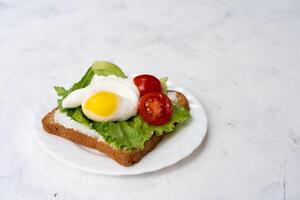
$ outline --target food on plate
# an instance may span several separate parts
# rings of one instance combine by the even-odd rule
[[[88,118],[94,121],[100,122],[105,121],[109,121],[126,120],[132,116],[136,115],[138,106],[139,98],[139,92],[136,86],[128,79],[119,78],[111,75],[106,77],[104,76],[98,76],[94,77],[89,85],[84,88],[78,89],[72,92],[62,100],[62,108],[72,108],[81,107],[84,115]]]
[[[165,124],[170,121],[173,111],[173,106],[171,101],[167,95],[157,92],[154,92],[146,94],[140,98],[139,109],[139,113],[142,118],[150,124],[155,125],[161,125]]]
[[[133,79],[133,80],[135,84],[138,88],[140,92],[140,96],[142,96],[148,93],[155,92],[161,92],[162,90],[162,88],[160,80],[155,77],[156,76],[145,74],[137,76]]]
[[[58,102],[58,106],[48,113],[42,120],[43,127],[47,132],[67,139],[78,144],[99,150],[113,159],[123,166],[130,166],[139,161],[159,143],[166,134],[175,130],[177,125],[188,121],[191,117],[189,110],[189,104],[187,98],[180,92],[171,90],[167,90],[167,78],[158,78],[152,75],[145,74],[134,77],[127,77],[121,69],[116,65],[109,62],[101,61],[96,61],[88,70],[84,76],[69,89],[61,87],[54,87],[59,97]]]

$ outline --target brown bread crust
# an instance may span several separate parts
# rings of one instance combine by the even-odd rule
[[[62,125],[58,123],[55,123],[54,118],[54,114],[57,109],[57,107],[43,117],[42,122],[43,127],[46,132],[62,137],[71,141],[78,144],[84,145],[84,146],[96,149],[103,153],[104,153],[113,159],[120,164],[127,167],[132,165],[138,162],[148,153],[154,149],[159,142],[163,139],[164,135],[160,136],[154,135],[149,140],[145,142],[143,150],[137,150],[131,151],[121,150],[115,149],[105,142],[99,141],[95,138],[81,133],[73,129],[66,128]],[[183,94],[177,92],[178,103],[188,109],[188,102]]]
[[[176,95],[178,105],[179,104],[187,110],[190,110],[189,103],[185,95],[180,92],[172,90],[168,90],[168,94],[171,93],[175,93]]]

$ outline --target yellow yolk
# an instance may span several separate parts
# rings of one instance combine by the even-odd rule
[[[85,109],[99,116],[100,116],[104,117],[109,116],[112,114],[117,110],[118,106],[118,96],[115,94],[111,92],[105,91],[100,91],[102,92],[98,92],[91,96],[87,100],[84,105]]]

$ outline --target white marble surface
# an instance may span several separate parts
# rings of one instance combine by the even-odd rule
[[[157,199],[205,199],[220,200],[249,199],[279,199],[296,200],[300,199],[300,122],[300,2],[296,0],[264,0],[233,1],[217,0],[181,1],[177,0],[155,1],[138,0],[132,1],[88,1],[0,0],[0,7],[0,138],[0,199]],[[189,157],[176,165],[155,173],[130,177],[97,176],[72,169],[54,160],[41,150],[32,137],[33,124],[38,122],[33,120],[33,114],[36,106],[45,95],[54,95],[53,85],[69,85],[80,76],[94,60],[110,60],[123,67],[128,74],[151,73],[161,76],[166,76],[193,92],[201,101],[205,107],[209,118],[209,129],[208,136],[202,146]]]

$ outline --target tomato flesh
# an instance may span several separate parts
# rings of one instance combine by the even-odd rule
[[[133,80],[135,84],[138,88],[140,92],[140,96],[143,96],[148,93],[155,92],[160,92],[162,91],[162,87],[159,79],[158,79],[154,76],[146,74],[144,74],[142,75],[136,76]]]
[[[155,125],[161,125],[165,124],[170,121],[173,111],[173,109],[172,104],[170,100],[167,96],[163,94],[158,92],[153,92],[155,93],[148,93],[141,97],[139,105],[139,115],[146,121],[150,124]]]

